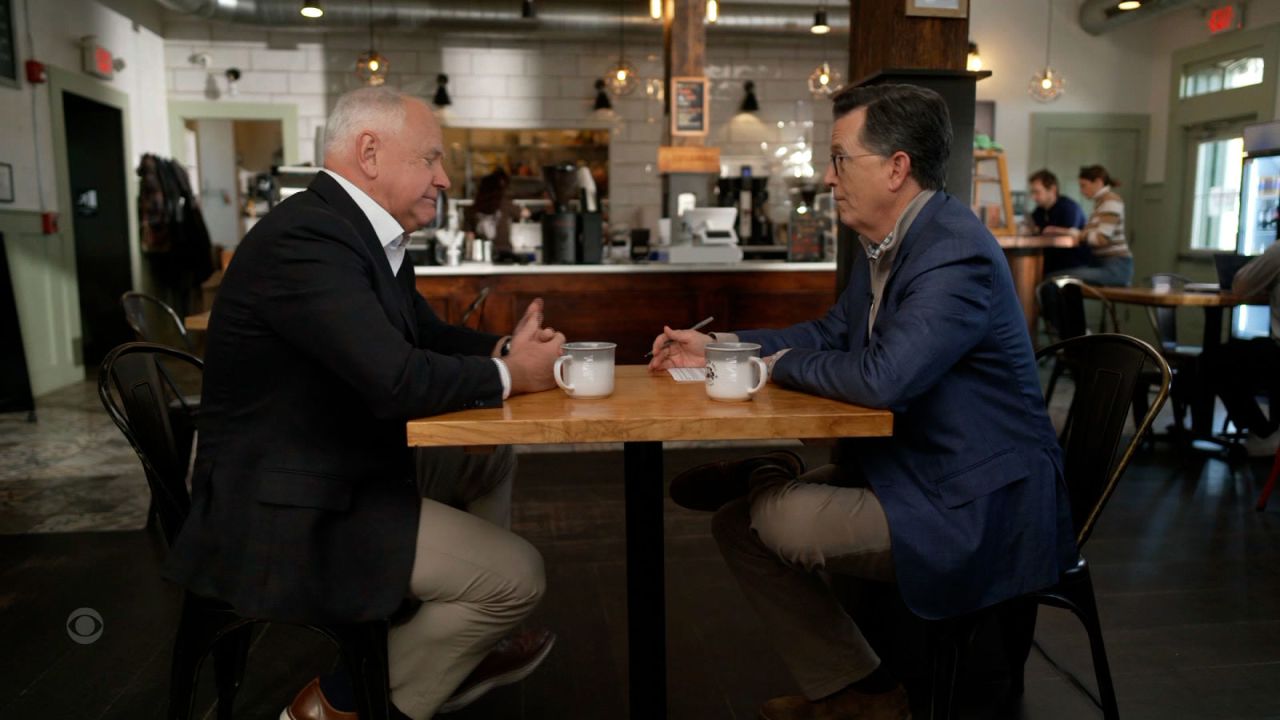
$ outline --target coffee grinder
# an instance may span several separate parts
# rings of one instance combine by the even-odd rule
[[[543,173],[546,189],[553,206],[553,211],[545,215],[543,221],[543,264],[576,264],[578,260],[577,244],[578,226],[578,215],[572,206],[578,191],[577,166],[568,163],[543,166]]]

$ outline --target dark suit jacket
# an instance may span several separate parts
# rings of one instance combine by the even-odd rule
[[[489,356],[499,337],[450,326],[438,319],[414,287],[413,265],[407,259],[395,277],[367,218],[337,182],[321,172],[306,191],[289,198],[258,223],[241,243],[224,277],[210,316],[191,512],[168,558],[167,575],[198,594],[227,601],[243,614],[272,619],[319,622],[371,619],[391,615],[409,591],[420,505],[404,426],[407,419],[459,409],[501,405],[502,386],[498,370]]]
[[[897,580],[906,603],[918,615],[934,619],[968,612],[1054,583],[1076,555],[1059,447],[1042,399],[1033,352],[1006,261],[995,240],[965,204],[941,192],[930,199],[910,227],[895,256],[870,341],[866,337],[871,286],[866,254],[856,251],[849,286],[825,317],[785,329],[741,332],[741,340],[761,343],[765,354],[792,347],[776,364],[772,379],[782,385],[849,402],[895,411],[893,437],[856,442],[851,457],[883,505],[889,522]]]

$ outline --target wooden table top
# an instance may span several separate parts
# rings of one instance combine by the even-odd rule
[[[207,331],[210,313],[205,312],[199,314],[186,316],[184,319],[184,325],[187,331]]]
[[[1163,290],[1157,290],[1153,288],[1099,287],[1095,288],[1102,296],[1113,302],[1151,306],[1177,307],[1181,306],[1204,307],[1232,307],[1240,305],[1269,305],[1269,300],[1266,296],[1248,297],[1220,292],[1183,292]]]
[[[995,236],[1001,248],[1005,250],[1060,248],[1074,248],[1078,242],[1073,238],[1066,235],[1018,235],[1010,236]]]
[[[409,446],[477,446],[501,444],[534,444],[690,440],[740,440],[890,436],[894,420],[890,411],[870,409],[790,390],[769,383],[750,402],[731,403],[710,400],[702,383],[678,383],[666,372],[650,374],[645,366],[617,366],[614,393],[606,399],[572,399],[559,389],[510,398],[503,407],[462,411],[409,421],[407,428]]]

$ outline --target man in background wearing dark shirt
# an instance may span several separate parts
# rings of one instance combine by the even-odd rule
[[[1053,235],[1066,234],[1066,229],[1082,229],[1086,224],[1087,218],[1080,206],[1072,199],[1060,194],[1056,176],[1047,169],[1041,169],[1029,177],[1030,195],[1037,206],[1030,217],[1038,235]],[[1044,252],[1044,272],[1046,276],[1058,270],[1091,265],[1092,254],[1086,243],[1073,248],[1047,248]]]

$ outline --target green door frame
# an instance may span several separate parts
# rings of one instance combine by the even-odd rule
[[[1173,52],[1169,82],[1169,118],[1167,134],[1164,207],[1174,226],[1166,228],[1175,240],[1173,249],[1182,259],[1207,260],[1211,252],[1190,250],[1191,210],[1187,201],[1188,145],[1190,132],[1201,126],[1223,121],[1261,122],[1273,119],[1280,71],[1280,22],[1263,27],[1219,36],[1210,41]],[[1181,78],[1186,66],[1219,57],[1251,51],[1257,50],[1265,62],[1263,83],[1184,99],[1179,97]]]
[[[168,105],[171,153],[180,164],[189,164],[191,159],[186,157],[185,131],[185,121],[206,119],[253,120],[276,120],[281,121],[284,165],[297,165],[299,156],[298,139],[298,111],[296,105],[240,102],[185,101],[170,101]]]
[[[59,234],[70,241],[74,249],[74,226],[72,222],[73,209],[63,101],[63,92],[69,92],[118,109],[122,114],[124,156],[127,164],[134,161],[131,137],[131,115],[128,95],[84,74],[50,66],[48,72],[51,108],[52,134],[59,214]],[[142,277],[140,248],[136,240],[139,236],[138,219],[135,212],[127,212],[129,237],[131,285],[138,289]],[[126,198],[137,198],[138,186],[137,175],[129,165],[121,169],[126,190]]]

